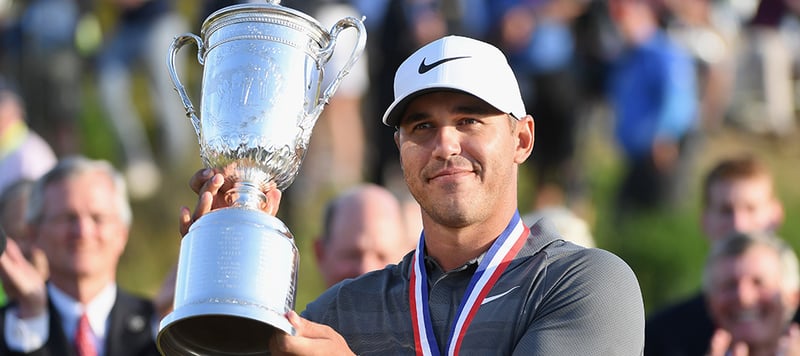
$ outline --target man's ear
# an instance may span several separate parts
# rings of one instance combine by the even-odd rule
[[[774,207],[774,215],[773,220],[774,218],[774,224],[773,228],[776,230],[783,224],[785,217],[785,213],[783,205],[778,199],[774,199],[773,201]]]
[[[534,143],[535,124],[531,115],[526,115],[517,122],[517,148],[514,161],[519,164],[523,163],[531,154],[533,149]]]
[[[393,135],[395,144],[398,150],[398,152],[400,151],[399,134],[399,127],[394,133]],[[399,163],[402,170],[403,168],[402,155],[399,155]]]

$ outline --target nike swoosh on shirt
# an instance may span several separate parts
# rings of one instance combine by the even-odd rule
[[[482,302],[481,305],[485,304],[505,296],[516,289],[520,287],[521,286],[516,286],[504,292],[490,297],[486,297]]]
[[[442,59],[429,64],[425,63],[426,58],[423,58],[419,66],[418,71],[419,74],[423,74],[429,71],[438,66],[447,62],[459,59],[469,58],[472,56],[461,56],[457,57],[446,58]]]

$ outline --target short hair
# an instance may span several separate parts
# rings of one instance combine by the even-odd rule
[[[320,240],[326,245],[331,242],[331,236],[334,223],[337,215],[341,213],[344,209],[348,209],[353,207],[355,201],[359,209],[364,209],[365,202],[362,196],[365,192],[376,191],[381,191],[381,194],[392,197],[397,203],[399,210],[399,203],[393,193],[384,187],[374,183],[362,183],[351,187],[328,201],[324,209],[322,231],[320,235]]]
[[[709,172],[703,181],[702,192],[703,205],[706,206],[710,203],[710,192],[712,185],[721,182],[738,180],[762,177],[766,178],[772,183],[773,177],[771,170],[764,162],[754,155],[746,153],[726,158],[718,162]]]
[[[751,249],[758,246],[765,246],[776,252],[779,257],[781,270],[782,284],[784,288],[796,290],[800,289],[800,269],[797,255],[793,249],[782,239],[772,233],[764,232],[756,233],[735,233],[715,243],[712,248],[708,256],[704,270],[703,277],[703,287],[705,291],[710,291],[712,287],[711,274],[711,269],[715,262],[723,258],[730,257],[737,257],[742,255]]]
[[[84,174],[96,172],[104,174],[110,178],[115,189],[114,196],[108,198],[114,200],[118,207],[121,219],[126,226],[130,226],[132,219],[132,210],[127,195],[126,184],[122,176],[108,161],[100,160],[93,160],[83,156],[70,156],[62,159],[49,171],[37,180],[31,192],[30,199],[26,212],[25,217],[26,222],[30,224],[39,224],[43,218],[44,209],[46,202],[44,197],[46,188],[51,184]]]

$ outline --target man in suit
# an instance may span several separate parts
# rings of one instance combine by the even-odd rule
[[[36,183],[32,191],[25,217],[35,241],[45,253],[50,265],[50,278],[45,282],[41,276],[26,260],[15,244],[10,243],[7,250],[0,258],[0,276],[12,302],[0,311],[0,355],[89,355],[96,356],[139,355],[159,355],[154,342],[155,329],[158,321],[156,309],[152,302],[125,292],[118,287],[115,281],[117,266],[126,244],[132,215],[123,179],[108,162],[91,160],[83,157],[70,157],[62,160]]]

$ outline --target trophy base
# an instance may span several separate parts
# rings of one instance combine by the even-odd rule
[[[298,255],[291,234],[283,223],[275,217],[257,210],[229,207],[210,212],[197,220],[182,240],[176,279],[174,310],[162,320],[157,338],[158,350],[165,355],[251,355],[268,353],[270,339],[276,331],[293,335],[295,331],[284,315],[294,307]]]
[[[276,331],[293,335],[295,331],[284,315],[269,311],[263,311],[254,316],[254,311],[251,306],[237,305],[216,306],[213,311],[219,314],[208,314],[207,307],[201,306],[186,306],[170,314],[162,320],[157,340],[159,351],[164,355],[262,355],[268,352],[270,339]]]

